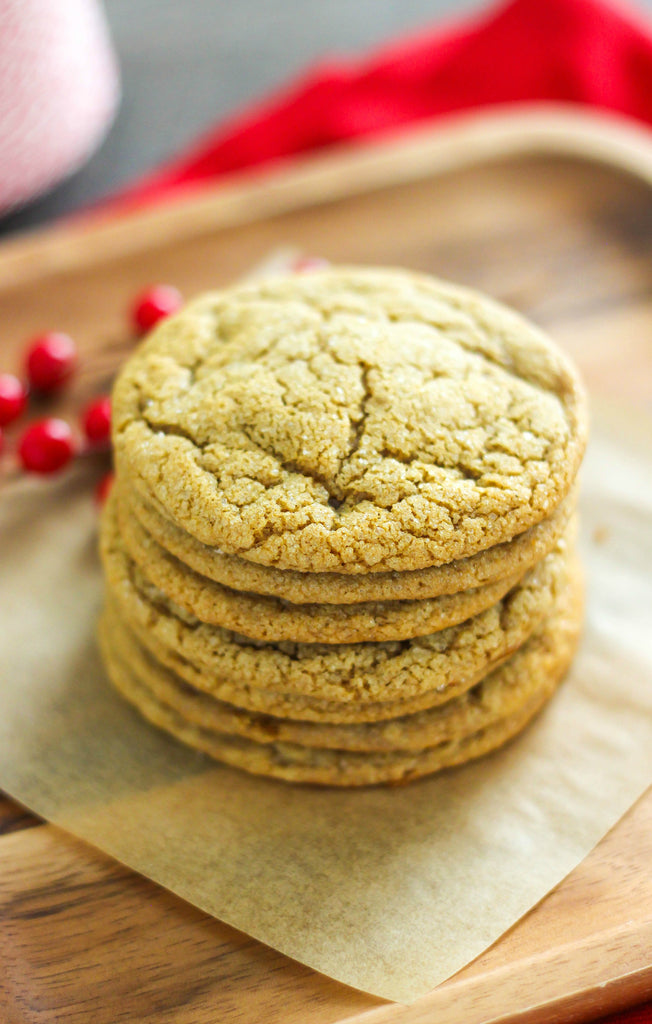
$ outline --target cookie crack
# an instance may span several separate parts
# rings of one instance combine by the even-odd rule
[[[240,430],[257,451],[261,452],[266,455],[270,455],[276,459],[281,469],[286,472],[291,473],[295,473],[303,478],[308,479],[325,490],[329,498],[335,498],[330,489],[330,483],[325,476],[301,467],[295,460],[290,460],[274,449],[273,445],[269,444],[265,449],[252,437],[249,428],[244,424],[240,424]]]
[[[144,415],[144,420],[153,432],[184,439],[191,443],[193,447],[201,451],[206,447],[207,442],[198,441],[191,433],[178,424],[160,423],[153,423]]]
[[[352,436],[349,451],[346,457],[342,460],[342,464],[346,461],[350,460],[359,449],[365,430],[366,423],[368,418],[368,405],[372,397],[370,385],[370,378],[371,368],[365,364],[361,364],[361,377],[360,381],[363,391],[359,405],[359,418],[351,423]]]

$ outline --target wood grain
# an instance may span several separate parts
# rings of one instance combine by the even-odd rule
[[[281,197],[258,183],[162,213],[137,216],[121,223],[70,227],[9,245],[0,256],[0,313],[7,330],[6,366],[31,332],[51,326],[69,330],[80,340],[86,367],[62,407],[68,414],[109,378],[131,344],[124,311],[135,290],[153,280],[173,280],[188,294],[238,277],[276,246],[290,243],[337,261],[403,264],[475,285],[516,306],[547,327],[576,357],[595,395],[647,405],[652,398],[652,198],[641,181],[586,162],[538,158],[494,162],[450,174],[429,173],[427,160],[404,167],[405,154],[394,153],[396,184],[381,184],[375,170],[365,191],[358,178],[355,194],[345,194],[346,165],[338,167],[332,190],[326,172]],[[41,825],[7,800],[0,802],[0,944],[4,968],[0,981],[0,1019],[23,1024],[50,1021],[237,1022],[304,1022],[314,1024],[520,1021],[584,1020],[652,994],[652,888],[648,880],[652,845],[652,797],[647,796],[554,892],[480,958],[412,1008],[384,1004],[329,980],[213,920],[53,828]]]
[[[25,809],[21,807],[13,801],[0,795],[0,837],[9,833],[32,827],[41,824],[41,821]]]
[[[652,987],[652,899],[648,869],[652,854],[652,800],[643,800],[558,888],[475,962],[409,1008],[384,1003],[332,981],[216,921],[49,825],[4,837],[0,845],[0,904],[3,910],[3,988],[10,1021],[46,1024],[57,1013],[72,1024],[92,1021],[97,1024],[137,1020],[144,1024],[203,1021],[332,1024],[425,1024],[458,1020],[470,1024],[487,1022],[581,1020],[645,997]]]

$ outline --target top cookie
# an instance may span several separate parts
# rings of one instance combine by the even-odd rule
[[[550,515],[571,488],[586,441],[586,408],[582,386],[571,364],[542,333],[514,313],[479,294],[417,274],[397,270],[344,268],[259,282],[200,297],[156,329],[123,368],[113,394],[113,429],[117,469],[146,499],[155,500],[180,527],[205,544],[260,564],[309,572],[365,572],[418,569],[463,558],[507,540]]]

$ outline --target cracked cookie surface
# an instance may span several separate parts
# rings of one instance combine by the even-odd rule
[[[338,269],[268,281],[202,297],[160,325],[124,367],[113,393],[113,434],[118,475],[200,542],[262,565],[298,571],[347,573],[415,570],[466,558],[507,540],[550,516],[569,491],[582,457],[586,436],[586,411],[582,387],[572,366],[546,337],[511,311],[473,292],[405,271]]]

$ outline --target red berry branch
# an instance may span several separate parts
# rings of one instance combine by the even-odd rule
[[[74,432],[68,421],[56,416],[47,416],[32,422],[18,437],[14,450],[18,470],[43,476],[59,473],[77,457],[110,450],[111,410],[109,395],[101,394],[90,401],[80,412],[78,430]],[[24,360],[24,380],[11,373],[0,373],[0,455],[5,449],[4,430],[20,419],[29,409],[32,398],[43,400],[59,394],[73,378],[80,365],[76,343],[68,334],[57,331],[49,331],[32,338],[27,345]],[[139,337],[149,331],[161,320],[179,310],[183,302],[181,294],[173,285],[156,284],[139,293],[129,306],[128,315],[132,335]],[[299,256],[286,268],[297,273],[306,273],[329,266],[327,261],[315,257]],[[95,496],[98,503],[103,504],[114,478],[112,472],[105,472],[96,486]]]
[[[111,408],[109,395],[101,394],[91,400],[80,412],[78,428],[75,432],[69,422],[55,415],[46,416],[33,421],[18,435],[13,450],[17,471],[46,476],[60,472],[76,457],[110,450]],[[24,359],[24,374],[22,378],[11,373],[0,373],[0,454],[5,448],[4,430],[14,424],[29,411],[33,399],[40,401],[51,398],[62,392],[81,366],[76,344],[68,334],[50,330],[33,338],[27,343]],[[140,293],[130,305],[128,316],[132,335],[141,336],[162,319],[179,309],[182,303],[181,293],[175,288],[167,285],[155,285]],[[100,505],[105,500],[111,485],[113,474],[106,471],[96,486],[95,497]]]
[[[62,419],[51,417],[34,422],[26,429],[19,442],[18,453],[22,466],[26,471],[44,475],[57,472],[68,464],[74,455],[75,449],[72,431],[68,423]]]
[[[26,361],[26,372],[31,389],[43,395],[51,394],[61,389],[72,376],[78,361],[77,347],[69,335],[59,332],[47,332],[32,339],[27,350]]]
[[[5,427],[21,416],[27,405],[27,389],[17,376],[4,372],[0,377],[0,427]]]
[[[81,420],[85,436],[89,444],[93,446],[101,446],[110,444],[111,414],[110,398],[104,395],[94,399],[86,406]]]
[[[183,301],[181,294],[175,287],[168,285],[155,285],[140,293],[133,302],[131,309],[132,326],[136,334],[141,335],[153,328],[160,320],[176,312],[181,308]]]

